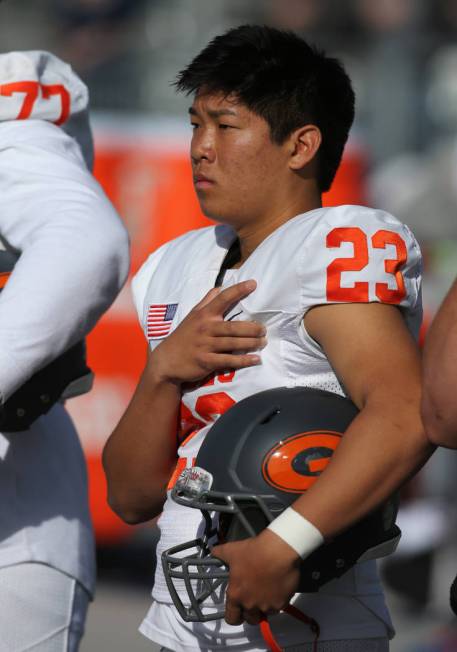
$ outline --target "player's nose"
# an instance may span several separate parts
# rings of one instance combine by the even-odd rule
[[[199,128],[194,132],[191,144],[191,158],[194,165],[199,164],[202,160],[206,160],[212,163],[215,159],[215,149],[214,140],[209,129]]]

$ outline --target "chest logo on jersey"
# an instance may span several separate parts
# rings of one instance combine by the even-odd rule
[[[148,309],[146,323],[146,332],[148,340],[155,340],[164,338],[169,334],[172,324],[174,318],[178,307],[178,303],[171,303],[169,304],[150,304]]]

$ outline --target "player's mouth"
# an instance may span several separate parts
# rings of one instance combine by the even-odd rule
[[[205,189],[210,187],[214,185],[215,182],[211,179],[201,174],[198,174],[194,175],[194,184],[196,189]]]

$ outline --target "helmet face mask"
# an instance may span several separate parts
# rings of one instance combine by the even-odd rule
[[[162,564],[167,585],[173,601],[182,619],[189,622],[213,620],[224,617],[225,609],[224,597],[229,575],[229,569],[222,561],[212,556],[206,534],[202,537],[171,548],[162,553]],[[174,583],[184,584],[190,606],[185,606]],[[205,602],[211,598],[211,603],[220,606],[206,608]],[[183,557],[181,553],[189,553]]]
[[[205,621],[223,618],[225,611],[224,595],[229,575],[229,568],[221,561],[211,555],[211,542],[224,543],[241,540],[256,536],[275,518],[268,505],[275,503],[275,497],[252,494],[233,494],[211,491],[212,475],[200,467],[191,467],[182,472],[172,492],[172,499],[179,504],[201,510],[205,523],[204,533],[202,537],[168,549],[162,554],[162,561],[166,582],[174,603],[183,619],[187,621]],[[179,595],[174,584],[175,579],[184,582],[191,606],[185,606]],[[220,603],[220,608],[205,608],[205,601],[211,596],[214,603]],[[278,502],[277,513],[283,512],[284,506]],[[180,556],[184,552],[190,552],[185,557]]]
[[[211,554],[212,545],[255,537],[317,479],[324,469],[343,434],[358,411],[349,400],[323,391],[304,388],[278,388],[253,395],[232,406],[210,429],[197,455],[196,466],[183,470],[170,495],[176,503],[202,511],[205,527],[201,537],[166,550],[162,555],[162,564],[167,585],[176,608],[184,621],[205,621],[223,618],[225,611],[225,591],[229,576],[229,567]],[[394,551],[401,533],[395,524],[396,504],[392,499],[338,536],[322,545],[301,563],[300,592],[314,592],[331,579],[341,576],[358,561],[382,556]],[[183,588],[186,595],[185,604],[181,594]]]

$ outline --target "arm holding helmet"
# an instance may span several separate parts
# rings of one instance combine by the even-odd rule
[[[424,463],[433,450],[424,434],[420,418],[420,362],[418,350],[404,323],[399,310],[393,306],[374,304],[341,304],[315,307],[306,314],[305,323],[307,331],[321,346],[350,397],[361,411],[350,425],[325,472],[293,505],[294,510],[318,529],[325,539],[331,538],[351,525],[388,497]],[[226,621],[236,625],[244,620],[252,624],[258,623],[264,614],[278,611],[289,602],[298,585],[300,556],[285,541],[267,528],[256,538],[215,547],[212,552],[230,566],[230,581],[227,593]]]
[[[327,538],[347,526],[348,514],[354,522],[390,495],[423,465],[433,451],[424,433],[419,411],[421,391],[420,360],[419,351],[405,324],[398,308],[384,304],[346,304],[335,306],[322,306],[310,311],[305,319],[306,327],[311,336],[320,343],[340,380],[360,412],[347,431],[326,472],[319,480],[300,500],[300,511],[306,510],[307,516]],[[339,492],[338,507],[333,508],[329,499],[336,487]],[[319,504],[322,499],[325,503],[325,514]]]

